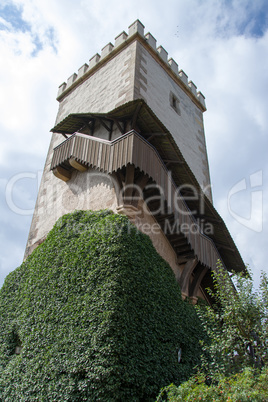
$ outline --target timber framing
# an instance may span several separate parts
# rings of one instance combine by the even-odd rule
[[[185,189],[180,194],[183,202],[200,226],[200,220],[203,225],[210,224],[214,231],[206,236],[212,240],[215,247],[218,251],[221,259],[226,267],[230,271],[243,272],[247,272],[245,265],[230,234],[224,222],[208,198],[204,193],[174,140],[171,134],[155,115],[145,102],[140,99],[138,100],[129,102],[105,114],[81,113],[83,114],[71,114],[54,127],[51,131],[57,133],[62,133],[70,135],[74,135],[78,138],[78,134],[74,134],[80,130],[86,119],[93,126],[98,119],[102,119],[109,133],[112,126],[119,128],[121,134],[127,126],[130,132],[133,128],[133,124],[136,127],[135,136],[143,140],[143,144],[146,144],[146,150],[150,146],[155,150],[161,163],[177,188],[189,185],[194,187],[202,199],[202,211],[200,211],[200,201],[191,198]],[[65,148],[67,159],[73,156],[70,147],[70,138],[61,144],[55,149],[51,168],[54,169],[59,165],[68,170],[70,169],[69,163],[62,160],[56,162],[57,148]],[[153,195],[155,195],[156,189],[146,186],[143,192],[145,201]],[[112,173],[115,169],[107,170],[107,166],[110,162],[106,161],[106,168],[98,167],[94,158],[87,162],[88,165]],[[158,205],[149,201],[148,206],[153,211],[157,211]],[[121,138],[126,137],[126,134],[122,134],[118,139],[111,142],[109,144],[119,144]],[[151,182],[155,181],[154,171],[149,175]],[[171,209],[169,203],[164,200],[166,203],[167,210]],[[79,134],[81,136],[89,139],[90,136],[83,134]],[[110,142],[102,140],[104,146]],[[136,168],[144,169],[137,163]],[[116,123],[113,126],[108,123],[112,121]],[[162,215],[162,224],[166,222]],[[185,257],[182,253],[180,260]],[[78,162],[83,164],[79,158]]]

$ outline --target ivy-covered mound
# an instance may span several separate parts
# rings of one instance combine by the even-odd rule
[[[192,306],[181,300],[180,291],[170,267],[156,252],[148,236],[140,233],[125,217],[113,214],[108,211],[92,212],[77,211],[60,219],[44,241],[24,263],[7,277],[0,293],[0,402],[29,401],[149,401],[157,395],[160,388],[173,382],[179,384],[190,376],[194,366],[198,363],[200,354],[199,341],[202,331]],[[182,362],[178,363],[178,349],[182,348]]]

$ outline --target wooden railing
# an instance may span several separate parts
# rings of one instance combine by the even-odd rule
[[[192,215],[160,156],[154,147],[136,132],[133,130],[112,141],[103,140],[79,133],[73,135],[55,148],[51,165],[52,170],[64,165],[70,158],[74,158],[78,162],[85,166],[95,168],[107,173],[113,173],[127,165],[132,164],[153,179],[161,189],[169,205],[170,213],[174,214],[175,220],[179,222],[180,227],[188,227],[189,230],[182,232],[187,239],[199,261],[206,266],[212,269],[216,269],[217,261],[221,258],[216,247],[211,239],[202,233],[193,215]],[[195,230],[191,230],[194,226]]]

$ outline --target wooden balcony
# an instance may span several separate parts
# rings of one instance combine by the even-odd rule
[[[160,157],[156,149],[139,134],[133,130],[112,141],[101,140],[97,138],[78,133],[74,134],[54,149],[54,152],[51,165],[51,170],[59,177],[65,174],[65,180],[70,179],[72,172],[75,168],[82,171],[90,167],[109,174],[125,171],[125,175],[129,174],[130,169],[138,169],[143,175],[148,177],[156,184],[156,188],[160,188],[168,208],[169,221],[174,225],[176,221],[179,228],[188,227],[195,227],[195,231],[189,230],[184,232],[183,230],[175,236],[168,236],[171,244],[176,251],[180,260],[185,262],[191,258],[197,258],[200,263],[204,266],[211,269],[215,269],[218,260],[222,259],[213,241],[201,232],[196,221],[185,202],[164,163]],[[163,228],[163,222],[167,219],[164,213],[155,215],[156,219]],[[131,195],[128,195],[128,205],[131,201]],[[135,184],[135,176],[133,172],[133,184]]]

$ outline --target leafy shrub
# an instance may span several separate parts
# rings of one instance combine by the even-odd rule
[[[214,308],[202,305],[196,307],[199,316],[210,341],[205,343],[201,340],[203,351],[198,376],[192,376],[188,381],[177,387],[173,384],[163,389],[158,398],[158,402],[167,401],[171,402],[186,401],[240,401],[268,401],[268,283],[267,275],[262,272],[259,291],[254,289],[252,280],[249,276],[244,278],[241,274],[235,274],[236,291],[227,271],[219,264],[217,271],[213,272],[214,286],[214,291],[209,291],[216,302]]]
[[[172,382],[181,383],[189,378],[195,365],[199,363],[200,350],[199,339],[203,334],[201,325],[193,307],[181,300],[180,290],[170,267],[156,252],[148,236],[141,233],[123,216],[113,214],[108,211],[92,212],[77,211],[61,218],[56,224],[45,240],[24,263],[7,277],[0,293],[0,402],[28,401],[149,401],[156,396],[160,388]],[[178,349],[182,348],[182,362],[178,363],[177,357]]]
[[[175,402],[185,401],[191,402],[195,401],[208,402],[216,401],[241,402],[251,401],[252,402],[266,402],[268,399],[268,369],[267,367],[260,371],[255,372],[253,368],[245,368],[243,372],[229,377],[221,377],[218,383],[210,386],[207,385],[205,376],[193,377],[188,381],[177,387],[173,384],[163,389],[157,399],[157,402],[164,402],[162,401]]]
[[[260,368],[268,364],[268,279],[266,274],[262,273],[260,280],[260,289],[254,290],[253,281],[249,276],[246,277],[241,274],[235,274],[234,279],[236,287],[236,291],[227,271],[219,264],[217,270],[213,274],[215,291],[209,290],[210,294],[213,296],[217,303],[213,308],[209,306],[197,308],[198,314],[211,341],[210,343],[203,343],[202,371],[215,378],[218,374],[225,375],[235,374],[242,371],[245,367]]]

